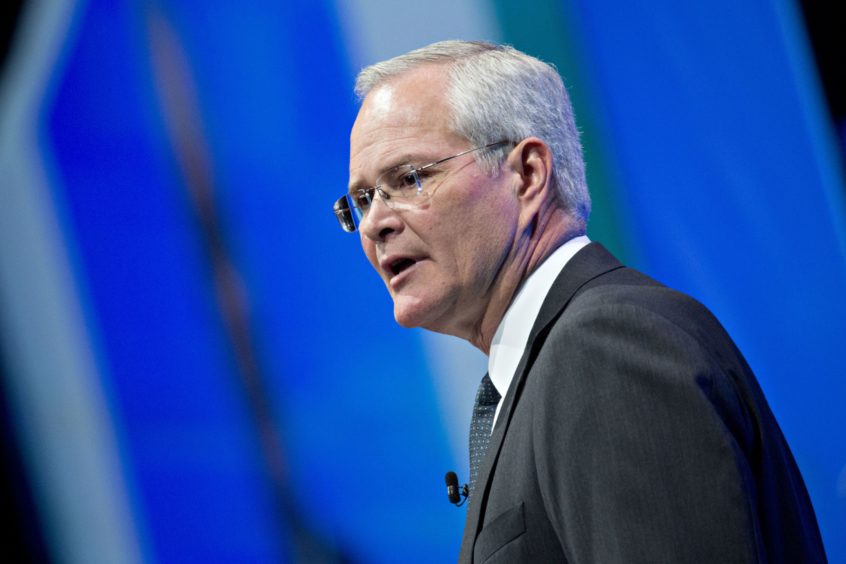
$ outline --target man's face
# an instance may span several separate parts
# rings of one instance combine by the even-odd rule
[[[518,204],[514,189],[509,186],[514,177],[505,171],[493,179],[476,164],[473,153],[436,166],[431,181],[438,186],[432,198],[418,207],[404,210],[390,209],[378,195],[360,226],[361,242],[366,255],[385,283],[393,299],[395,320],[407,328],[418,326],[441,332],[462,336],[480,323],[513,243],[517,224]],[[449,111],[443,95],[447,85],[442,66],[424,66],[373,90],[364,101],[351,133],[350,188],[372,186],[383,171],[400,164],[424,165],[471,148],[467,140],[451,131],[448,125]]]

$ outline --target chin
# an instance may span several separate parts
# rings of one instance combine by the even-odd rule
[[[394,296],[394,318],[399,325],[405,328],[421,328],[440,333],[454,334],[447,331],[457,310],[457,304],[442,295],[430,295],[427,300],[417,296]]]
[[[426,327],[433,316],[433,309],[431,305],[418,298],[406,296],[396,296],[394,299],[394,313],[395,321],[402,327],[409,328]]]
[[[423,324],[414,313],[410,312],[405,308],[399,308],[395,303],[394,310],[394,316],[396,323],[405,328],[414,328],[419,327]]]

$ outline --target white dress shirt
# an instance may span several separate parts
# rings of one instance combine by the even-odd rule
[[[572,257],[591,241],[585,236],[580,236],[569,240],[551,254],[522,284],[499,325],[493,339],[489,355],[488,371],[493,384],[503,399],[508,390],[526,346],[530,332],[542,305],[557,276]],[[495,413],[492,427],[496,423],[502,404],[501,398]]]

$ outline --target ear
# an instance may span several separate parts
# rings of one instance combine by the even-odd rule
[[[543,141],[535,137],[528,137],[520,142],[509,155],[507,162],[509,166],[519,179],[519,184],[516,188],[516,194],[520,203],[520,224],[524,227],[531,224],[544,204],[552,202],[556,196],[552,178],[553,170],[553,159],[551,150]]]

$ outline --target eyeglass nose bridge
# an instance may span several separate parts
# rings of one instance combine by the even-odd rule
[[[349,208],[336,213],[341,224],[344,230],[348,232],[360,231],[363,234],[368,231],[367,222],[374,222],[372,208],[375,203],[376,198],[375,194],[378,193],[382,202],[386,206],[389,216],[397,212],[390,203],[391,199],[390,194],[386,193],[380,186],[375,186],[359,191],[360,195],[358,199],[354,199],[349,194],[345,197]],[[342,218],[343,211],[347,212]],[[384,214],[385,210],[380,213]]]
[[[381,185],[377,185],[373,187],[373,191],[368,194],[368,209],[371,207],[376,199],[376,193],[383,202],[383,203],[393,210],[393,206],[391,202],[392,198],[390,194],[386,191],[385,191]]]
[[[379,185],[378,185],[364,191],[365,204],[366,204],[364,208],[359,207],[361,215],[359,219],[358,226],[359,230],[362,224],[370,218],[372,217],[372,209],[376,202],[378,193],[378,198],[384,206],[393,212],[395,211],[395,206],[393,205],[391,195]]]

